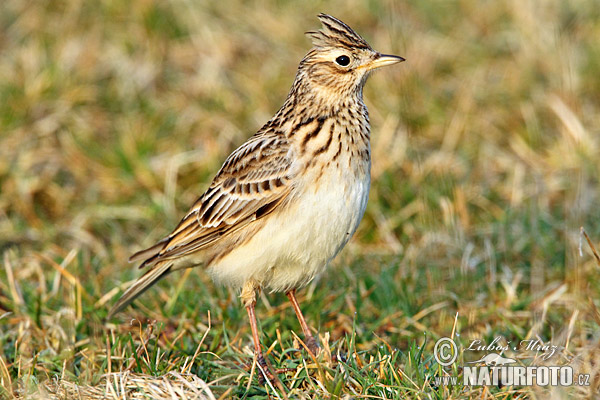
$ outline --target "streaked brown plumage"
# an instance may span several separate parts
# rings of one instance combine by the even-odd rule
[[[170,235],[153,246],[133,255],[129,261],[142,261],[140,268],[150,268],[123,295],[110,312],[109,317],[121,310],[160,278],[178,269],[200,265],[205,266],[214,279],[240,289],[242,299],[249,312],[258,360],[264,364],[254,317],[256,291],[262,289],[287,292],[298,316],[310,350],[315,353],[317,345],[303,318],[295,297],[295,290],[311,281],[344,246],[357,228],[365,209],[370,182],[370,132],[368,112],[362,98],[362,89],[372,69],[402,61],[402,57],[382,55],[371,48],[367,42],[342,22],[328,15],[319,14],[324,30],[308,32],[314,46],[300,63],[294,83],[283,106],[258,132],[229,156],[209,187]]]

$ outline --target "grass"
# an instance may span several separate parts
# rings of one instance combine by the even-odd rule
[[[298,323],[283,294],[261,295],[257,313],[272,365],[289,370],[280,375],[290,398],[462,399],[551,398],[593,398],[599,390],[600,265],[590,250],[599,243],[600,67],[600,10],[593,0],[565,2],[460,1],[358,2],[264,2],[114,1],[90,2],[71,0],[27,2],[7,0],[0,3],[0,299],[0,398],[282,398],[281,390],[260,384],[252,364],[252,343],[246,316],[236,293],[215,285],[199,270],[167,278],[116,319],[104,322],[109,307],[138,271],[126,262],[128,255],[167,234],[207,184],[224,158],[267,120],[284,100],[298,62],[311,45],[301,32],[319,27],[315,14],[327,11],[349,23],[378,50],[407,57],[407,62],[372,76],[365,90],[373,131],[373,184],[366,215],[354,239],[321,277],[299,293],[307,320],[319,331],[325,352],[315,361],[299,350]],[[435,376],[462,374],[457,366],[444,370],[432,356],[436,339],[453,335],[459,346],[458,366],[485,354],[465,351],[474,338],[490,343],[497,335],[513,343],[532,338],[564,348],[549,361],[550,365],[571,365],[579,373],[590,374],[590,385],[558,388],[436,386]],[[520,365],[540,363],[539,353],[518,352]],[[335,363],[331,357],[339,353],[347,356]]]

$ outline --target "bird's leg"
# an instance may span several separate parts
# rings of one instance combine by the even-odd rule
[[[254,309],[255,303],[250,305],[246,306],[249,318],[252,331],[253,338],[255,349],[255,355],[257,362],[268,376],[268,378],[272,379],[272,375],[268,364],[266,360],[263,355],[261,347],[255,314]]]
[[[276,379],[275,378],[266,360],[263,355],[258,331],[255,313],[256,297],[256,291],[259,290],[259,286],[253,281],[248,281],[242,289],[241,296],[240,296],[246,308],[248,315],[251,327],[255,349],[255,355],[257,362],[260,367],[259,369],[265,374],[266,378],[272,381]]]
[[[295,295],[295,288],[286,293],[292,304],[304,334],[305,338],[305,343],[312,354],[316,356],[318,352],[319,347],[306,322],[302,313],[298,302]]]

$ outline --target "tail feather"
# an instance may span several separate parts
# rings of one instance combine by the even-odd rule
[[[109,312],[107,318],[109,319],[126,307],[134,300],[160,279],[169,273],[173,264],[169,260],[156,265],[135,281],[125,292]]]
[[[154,245],[150,247],[143,250],[139,251],[134,254],[129,258],[129,262],[133,262],[142,260],[146,260],[155,256],[164,248],[168,239],[168,238],[160,241]]]

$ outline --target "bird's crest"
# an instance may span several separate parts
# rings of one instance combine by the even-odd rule
[[[310,31],[305,33],[312,38],[313,45],[317,48],[329,48],[341,46],[340,44],[350,48],[371,48],[365,40],[346,24],[336,18],[326,14],[322,13],[318,15],[318,17],[323,25],[323,29],[318,31]]]

